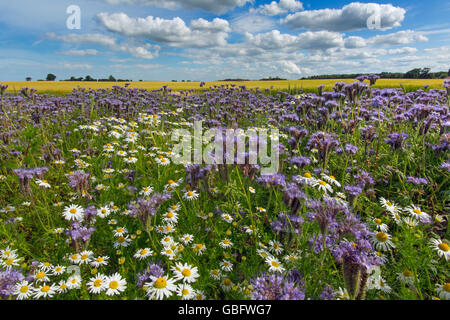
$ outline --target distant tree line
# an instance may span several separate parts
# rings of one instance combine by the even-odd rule
[[[69,78],[71,79],[61,80],[64,81],[76,81],[97,82],[132,82],[132,80],[124,79],[117,79],[113,76],[111,74],[108,78],[104,79],[96,79],[88,75],[84,77],[75,77],[73,76]],[[54,81],[57,79],[56,75],[49,73],[46,78],[45,81]],[[26,81],[30,81],[33,79],[30,77],[26,77]],[[37,80],[39,81],[43,81],[45,80]],[[141,81],[143,80],[138,80]]]
[[[386,72],[376,73],[380,78],[384,78],[395,79],[399,78],[416,79],[444,79],[450,76],[450,68],[448,71],[434,72],[430,72],[430,68],[415,68],[405,73],[397,72]],[[357,74],[341,74],[319,75],[301,78],[301,80],[312,79],[353,79],[364,74],[359,73]]]
[[[288,79],[277,77],[266,77],[268,78],[263,78],[256,81],[273,81],[282,80],[286,80]],[[226,78],[228,79],[218,80],[221,81],[251,81],[253,80],[238,78]]]
[[[111,75],[107,78],[103,78],[97,79],[93,78],[89,75],[88,75],[83,78],[84,77],[78,77],[78,78],[73,76],[68,79],[63,81],[76,81],[95,82],[132,82],[132,80],[126,79],[117,79],[113,76]]]

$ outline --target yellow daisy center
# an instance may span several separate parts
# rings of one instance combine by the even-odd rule
[[[422,214],[421,210],[419,209],[414,209],[413,212],[419,215]]]
[[[28,286],[23,286],[20,288],[20,292],[23,293],[25,293],[29,291],[29,290]]]
[[[76,212],[78,211],[74,208],[73,208],[68,211],[72,214],[78,213]]]
[[[405,269],[402,274],[404,275],[402,276],[408,277],[412,277],[413,275],[412,271],[408,270],[410,269]]]
[[[438,248],[443,251],[446,252],[448,252],[450,248],[448,247],[450,246],[445,243],[441,242],[440,244],[439,242]]]
[[[377,240],[381,242],[386,242],[388,240],[388,236],[384,233],[382,232],[378,232],[376,236]]]
[[[36,278],[39,279],[41,279],[45,277],[45,273],[44,272],[40,272],[36,274]]]
[[[278,268],[279,267],[279,263],[275,261],[272,261],[271,264],[273,267]]]
[[[444,284],[442,288],[443,288],[444,291],[449,292],[450,292],[450,282],[448,282]]]
[[[49,291],[50,290],[50,286],[46,285],[41,288],[41,292],[44,292],[45,293]]]
[[[181,272],[183,276],[188,277],[191,275],[191,271],[189,269],[185,269]]]
[[[163,278],[161,277],[157,279],[154,284],[154,287],[158,289],[162,289],[166,288],[167,284],[167,281]]]
[[[119,287],[119,283],[116,281],[114,280],[109,283],[109,287],[114,290],[118,288]]]
[[[100,287],[102,284],[102,280],[98,279],[96,280],[95,280],[93,284],[95,288],[96,287]]]

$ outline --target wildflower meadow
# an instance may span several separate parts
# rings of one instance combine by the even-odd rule
[[[362,76],[352,82],[336,82],[329,91],[322,86],[313,92],[248,88],[243,85],[210,85],[203,83],[196,89],[173,91],[167,85],[156,91],[115,85],[110,89],[75,89],[64,96],[55,96],[26,87],[15,93],[7,91],[7,85],[0,85],[0,297],[7,300],[47,299],[66,300],[190,300],[450,300],[449,203],[450,199],[449,114],[450,82],[442,79],[443,89],[425,87],[410,91],[399,88],[375,88],[377,76]]]

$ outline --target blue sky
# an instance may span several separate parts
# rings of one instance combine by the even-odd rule
[[[215,80],[227,78],[257,79],[270,76],[278,76],[290,79],[319,74],[340,73],[357,73],[389,71],[406,71],[416,67],[430,67],[434,72],[450,69],[450,2],[432,0],[424,1],[389,1],[377,2],[277,0],[273,1],[227,0],[16,0],[0,4],[0,80],[23,80],[29,76],[36,80],[44,78],[47,73],[53,73],[60,79],[90,75],[95,78],[104,78],[111,74],[118,78],[137,80]],[[70,5],[77,5],[81,11],[81,28],[77,30],[67,29],[66,22],[70,15],[65,12]]]

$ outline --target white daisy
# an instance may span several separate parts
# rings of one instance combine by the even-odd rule
[[[269,266],[269,271],[275,272],[279,272],[281,273],[285,271],[285,269],[281,264],[278,259],[272,257],[268,257],[265,261]]]
[[[188,284],[180,284],[178,287],[177,291],[177,295],[183,298],[181,299],[183,300],[189,300],[194,299],[195,295],[195,290]]]
[[[440,257],[444,257],[446,261],[449,261],[450,259],[450,248],[448,243],[446,243],[439,239],[435,238],[430,240],[430,246],[437,252]]]
[[[87,287],[90,293],[97,294],[98,294],[107,289],[107,283],[108,279],[105,275],[101,274],[98,274],[94,277],[90,278],[88,284],[87,282]]]
[[[80,206],[72,204],[72,205],[64,207],[63,216],[66,220],[70,221],[75,220],[79,221],[83,219],[84,215],[84,209]]]
[[[142,260],[152,255],[153,255],[153,251],[148,248],[143,248],[145,249],[140,249],[135,253],[134,258],[141,260]]]
[[[119,273],[115,273],[109,277],[107,277],[105,281],[106,287],[106,295],[110,296],[115,295],[121,295],[119,294],[126,290],[126,287],[127,283],[125,279],[123,279]]]
[[[198,277],[199,277],[198,268],[188,264],[176,263],[174,267],[173,265],[171,268],[174,274],[174,278],[177,280],[181,280],[184,282],[191,283],[195,282]]]
[[[30,297],[33,293],[33,288],[31,284],[27,281],[22,281],[18,283],[17,283],[14,291],[14,295],[17,295],[17,299],[20,300],[26,299]]]
[[[48,285],[44,283],[40,286],[34,289],[34,293],[33,298],[39,298],[43,297],[44,298],[50,297],[51,299],[56,292],[57,287],[54,284]]]
[[[170,277],[163,276],[158,278],[151,275],[151,282],[143,284],[147,288],[146,292],[150,299],[154,299],[161,300],[165,298],[169,298],[177,288],[175,284],[175,280],[168,278]]]

